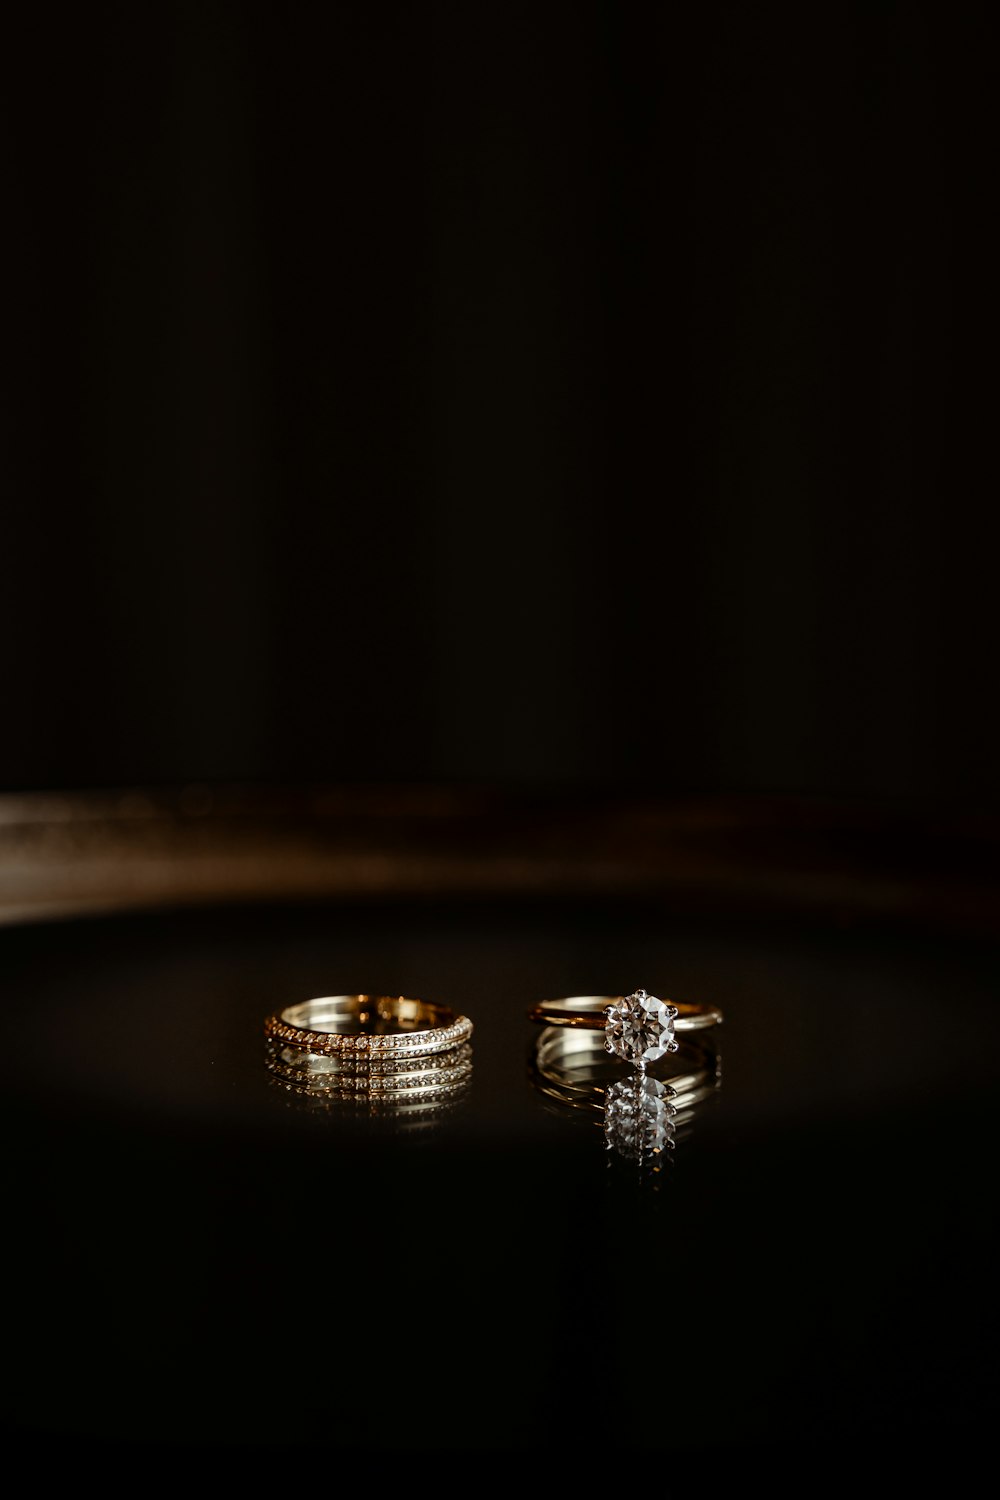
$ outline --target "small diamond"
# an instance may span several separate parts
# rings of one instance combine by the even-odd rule
[[[606,1007],[605,1046],[607,1051],[624,1060],[642,1066],[658,1059],[668,1052],[677,1050],[678,1045],[674,1037],[674,1021],[677,1009],[640,989],[626,997],[622,997]]]

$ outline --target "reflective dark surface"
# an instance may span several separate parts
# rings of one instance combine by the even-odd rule
[[[843,1456],[861,1445],[968,1444],[989,1430],[993,1396],[997,1041],[997,951],[987,940],[768,918],[671,917],[661,904],[452,901],[234,907],[12,926],[0,931],[6,1220],[4,1424],[9,1442],[61,1454],[136,1443],[263,1453],[298,1443],[370,1451],[545,1449],[555,1429],[582,1436],[630,1408],[628,1445],[697,1458],[790,1451]],[[661,995],[722,1005],[722,1088],[678,1133],[662,1171],[645,1173],[608,1149],[596,1114],[559,1107],[531,1082],[529,1003],[546,995],[619,992],[641,985]],[[276,1087],[263,1065],[262,1018],[277,1004],[331,992],[408,993],[463,1009],[475,1022],[472,1086],[453,1108],[418,1123],[304,1099]]]

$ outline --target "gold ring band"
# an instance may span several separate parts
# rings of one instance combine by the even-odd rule
[[[445,1006],[403,996],[393,997],[356,994],[322,997],[292,1004],[266,1018],[264,1025],[265,1038],[277,1043],[347,1062],[410,1059],[445,1052],[470,1040],[474,1026],[469,1018]]]

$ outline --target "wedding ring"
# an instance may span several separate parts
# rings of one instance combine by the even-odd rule
[[[387,1060],[395,1067],[402,1061],[446,1052],[469,1041],[474,1027],[468,1017],[444,1006],[402,996],[394,997],[356,994],[324,997],[296,1003],[268,1016],[263,1024],[266,1040],[311,1054],[332,1058],[345,1065],[370,1066]]]
[[[613,1055],[642,1068],[679,1048],[675,1033],[693,1032],[721,1024],[723,1017],[718,1007],[699,1003],[664,1001],[640,988],[627,996],[575,996],[538,1002],[528,1010],[528,1019],[541,1025],[603,1031],[605,1049]]]

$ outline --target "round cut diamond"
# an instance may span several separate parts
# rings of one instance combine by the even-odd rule
[[[677,1050],[678,1045],[674,1038],[674,1019],[677,1013],[676,1007],[670,1005],[640,989],[628,996],[619,998],[606,1007],[605,1046],[608,1052],[629,1062],[642,1066],[663,1056],[667,1052]]]

